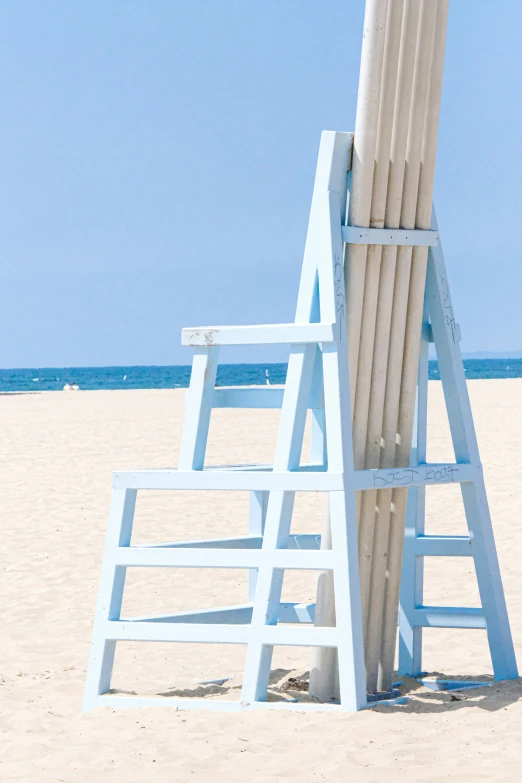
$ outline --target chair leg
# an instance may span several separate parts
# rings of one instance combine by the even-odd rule
[[[486,620],[488,640],[494,673],[495,680],[514,679],[518,677],[517,665],[506,604],[485,488],[481,468],[475,482],[460,485],[464,504],[468,527],[473,543],[474,562],[483,612]]]
[[[267,520],[265,538],[263,544],[263,560],[259,569],[251,625],[251,636],[248,646],[241,701],[245,706],[253,702],[265,700],[269,682],[270,668],[273,651],[273,646],[263,644],[263,632],[266,625],[276,625],[278,619],[284,571],[273,567],[273,561],[276,548],[286,545],[290,528],[295,492],[273,491],[270,495],[267,513]]]
[[[331,531],[332,535],[332,550],[335,554],[334,569],[333,573],[336,621],[338,644],[339,688],[341,705],[345,710],[354,711],[362,709],[367,703],[359,577],[355,501],[355,493],[342,491],[330,492]]]
[[[110,688],[116,642],[106,640],[105,622],[120,619],[126,568],[114,565],[114,553],[119,546],[130,546],[137,491],[128,490],[113,490],[106,543],[101,575],[91,648],[83,705],[83,712],[95,709],[99,695],[107,692]]]

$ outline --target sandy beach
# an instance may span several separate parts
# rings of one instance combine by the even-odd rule
[[[2,490],[1,666],[0,673],[0,780],[70,783],[215,780],[230,783],[277,781],[519,781],[521,764],[522,681],[516,680],[455,696],[431,692],[406,679],[401,689],[411,697],[405,706],[367,710],[358,714],[293,714],[264,711],[237,714],[159,709],[113,711],[106,707],[83,716],[81,705],[107,520],[113,469],[176,467],[183,420],[185,391],[148,390],[0,395]],[[519,526],[522,515],[522,380],[478,380],[469,383],[505,590],[517,653],[522,649],[522,533]],[[214,698],[238,698],[245,651],[238,646],[143,644],[119,643],[112,686],[120,691],[171,696],[199,694]],[[142,493],[138,498],[134,542],[235,535],[247,531],[247,496],[240,493]],[[246,600],[247,572],[234,571],[141,569],[129,572],[123,614],[132,615],[237,603]],[[207,463],[272,461],[279,412],[217,410],[213,413]],[[424,668],[432,675],[491,677],[489,654],[484,631],[432,630],[425,632]],[[478,606],[478,593],[471,559],[431,558],[426,565],[426,603]],[[435,533],[466,533],[458,487],[428,488],[428,531]],[[430,460],[453,458],[440,382],[430,382]],[[290,648],[274,651],[271,699],[289,677],[303,675],[309,669],[310,651]],[[319,531],[322,497],[298,497],[293,532]],[[283,599],[313,601],[316,584],[310,574],[298,572],[285,579]],[[223,686],[200,686],[199,681],[230,677]]]

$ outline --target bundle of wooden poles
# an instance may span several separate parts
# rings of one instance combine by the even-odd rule
[[[444,54],[449,0],[367,0],[355,132],[348,223],[359,227],[421,229],[430,228]],[[410,462],[427,261],[427,247],[350,245],[345,260],[347,295],[347,319],[355,469],[368,469],[407,466]],[[407,495],[405,488],[358,492],[357,509],[362,614],[368,693],[391,690],[393,679]],[[310,680],[310,694],[323,701],[338,697],[337,652],[325,648],[315,651]],[[316,608],[316,625],[335,625],[331,572],[320,575]],[[327,507],[323,527],[322,546],[330,549],[329,511]]]

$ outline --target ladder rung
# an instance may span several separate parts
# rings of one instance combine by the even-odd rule
[[[190,327],[182,329],[182,345],[198,347],[209,347],[221,345],[286,344],[329,343],[334,342],[334,323],[291,323],[289,324],[274,324],[239,326],[212,326]]]
[[[337,647],[337,628],[333,627],[279,626],[267,626],[262,629],[262,640],[265,645],[303,646],[330,647]]]
[[[264,385],[266,386],[236,387],[215,387],[212,402],[212,408],[221,408],[270,409],[277,409],[282,407],[284,392],[284,386],[276,386]]]
[[[116,641],[182,642],[188,642],[244,644],[248,642],[250,625],[211,624],[158,622],[108,621],[105,627],[105,639]]]
[[[284,385],[265,385],[258,386],[215,387],[212,402],[212,408],[270,409],[281,409],[285,390]],[[324,409],[324,399],[322,393],[312,388],[310,399],[308,403],[308,409]]]
[[[486,623],[482,608],[420,606],[415,608],[413,614],[414,626],[419,627],[486,629]]]
[[[420,556],[472,556],[472,539],[468,536],[421,536],[415,537],[415,555]]]
[[[108,621],[105,625],[105,639],[113,641],[185,642],[190,643],[216,643],[247,644],[251,637],[252,625],[241,625],[158,622]],[[267,645],[333,647],[337,646],[337,629],[328,627],[278,626],[267,625],[260,630],[261,642]]]
[[[113,489],[162,490],[251,490],[326,491],[344,490],[343,477],[341,473],[330,471],[326,472],[324,466],[317,465],[293,471],[273,471],[270,466],[223,466],[223,468],[207,468],[203,470],[181,471],[172,469],[156,470],[120,471],[113,473]]]
[[[242,568],[258,568],[267,555],[262,549],[243,549],[155,547],[118,547],[114,556],[115,566],[135,567]],[[277,549],[268,555],[274,568],[311,570],[333,569],[333,550],[315,550]]]

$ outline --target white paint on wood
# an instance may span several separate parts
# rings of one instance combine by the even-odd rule
[[[227,345],[245,345],[291,343],[311,343],[333,342],[332,324],[324,322],[315,324],[307,323],[273,324],[241,326],[210,326],[183,328],[182,333],[182,344],[186,346],[201,347],[209,347]]]

